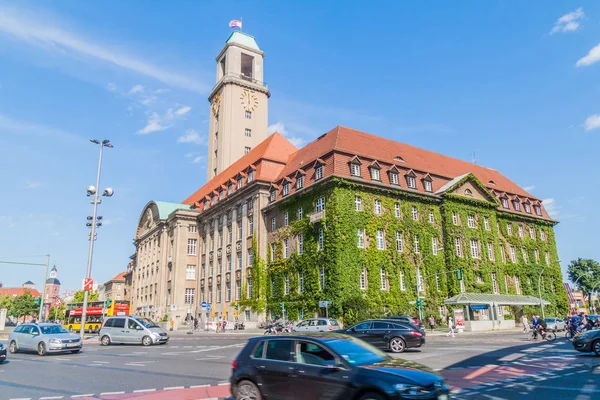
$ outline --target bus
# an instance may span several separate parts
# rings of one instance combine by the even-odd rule
[[[88,302],[86,317],[85,332],[92,333],[98,333],[102,325],[104,317],[109,316],[126,315],[130,315],[130,302],[125,300],[106,300],[109,305],[107,308],[104,301],[94,301]],[[66,310],[64,327],[71,332],[76,332],[81,330],[81,319],[83,307],[83,303],[69,303]]]

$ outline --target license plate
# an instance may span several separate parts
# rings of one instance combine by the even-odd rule
[[[444,394],[439,396],[438,395],[438,400],[448,400],[448,395]]]
[[[74,343],[70,343],[66,345],[68,346],[66,347],[75,347],[78,345]]]

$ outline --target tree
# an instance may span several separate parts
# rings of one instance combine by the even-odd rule
[[[596,291],[600,290],[600,264],[596,260],[577,258],[579,259],[571,261],[568,267],[568,274],[569,278],[572,282],[576,282],[578,289],[588,296],[588,304],[591,304],[592,291]]]
[[[19,318],[23,316],[33,315],[38,309],[35,298],[29,291],[25,291],[23,294],[14,298],[9,314],[14,317]]]
[[[10,311],[11,308],[13,303],[13,299],[10,295],[6,295],[2,297],[0,297],[0,309],[6,309]]]
[[[47,316],[48,321],[49,320],[53,320],[55,319],[59,320],[63,320],[65,315],[66,307],[63,305],[57,307],[53,305],[50,308],[49,313]]]
[[[84,302],[84,291],[82,290],[78,290],[80,291],[75,292],[73,300],[74,303]],[[99,296],[98,293],[93,292],[89,292],[88,299],[88,301],[97,301]]]

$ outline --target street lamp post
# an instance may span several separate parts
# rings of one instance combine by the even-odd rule
[[[439,248],[441,249],[437,249],[437,253],[436,254],[432,253],[431,253],[426,256],[422,258],[417,266],[417,274],[416,279],[417,277],[416,288],[417,302],[418,304],[421,288],[421,282],[423,279],[421,275],[421,271],[420,269],[424,263],[424,261],[428,258],[433,255],[437,255],[440,251],[443,251],[443,248]],[[417,306],[420,320],[423,321],[422,307]]]
[[[93,251],[96,232],[96,227],[102,226],[102,223],[97,221],[101,221],[102,217],[97,217],[97,207],[101,202],[98,190],[100,182],[101,169],[103,152],[104,147],[112,148],[114,146],[108,142],[110,140],[104,140],[101,142],[95,139],[91,139],[92,143],[99,145],[100,149],[97,171],[96,186],[92,186],[88,187],[87,192],[88,196],[93,196],[91,202],[93,206],[92,216],[88,218],[87,226],[91,228],[91,231],[89,239],[90,243],[89,245],[87,266],[85,279],[90,279],[91,273]],[[82,342],[84,338],[89,290],[84,290],[84,298],[82,310],[80,334]],[[101,196],[111,197],[114,193],[113,189],[107,187]]]

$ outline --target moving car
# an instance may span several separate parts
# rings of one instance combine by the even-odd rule
[[[383,318],[385,319],[389,319],[400,320],[400,321],[409,323],[417,327],[422,330],[424,330],[424,324],[419,320],[418,319],[408,315],[401,315],[399,316],[391,316]]]
[[[4,362],[6,360],[7,354],[7,350],[5,346],[1,343],[0,344],[0,363]]]
[[[344,333],[360,339],[380,349],[389,350],[395,353],[399,353],[403,352],[408,348],[417,348],[425,345],[425,333],[417,327],[411,324],[400,321],[392,320],[370,320],[361,322],[345,330],[337,331],[340,333]]]
[[[9,350],[12,354],[22,350],[31,351],[35,351],[42,357],[48,353],[65,352],[78,353],[82,347],[82,343],[80,337],[70,333],[62,326],[58,324],[46,323],[38,324],[23,324],[15,328],[9,335],[8,344],[9,342]]]
[[[337,330],[341,328],[339,322],[333,319],[323,318],[312,318],[310,319],[304,320],[297,324],[293,329],[294,332],[323,332]]]
[[[329,399],[388,400],[407,399],[448,400],[449,389],[443,378],[422,365],[389,356],[364,342],[343,334],[333,333],[289,336],[251,338],[232,363],[231,390],[234,399],[276,399],[297,400],[325,398]]]
[[[559,318],[546,318],[545,321],[547,324],[547,329],[550,329],[554,331],[562,331],[566,329],[566,325],[563,319]]]
[[[169,338],[168,334],[154,322],[147,318],[136,316],[120,316],[106,318],[99,333],[100,341],[102,345],[107,346],[113,343],[119,343],[142,344],[145,346],[149,346],[153,344],[163,344],[168,342]]]
[[[596,330],[587,331],[575,336],[572,342],[574,349],[580,352],[588,353],[593,352],[597,355],[595,356],[600,356],[600,329],[594,329]]]

